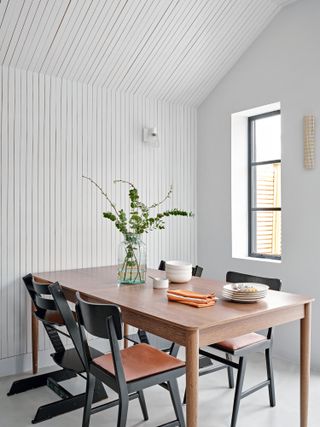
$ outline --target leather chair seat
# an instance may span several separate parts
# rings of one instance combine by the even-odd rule
[[[54,310],[46,310],[44,315],[39,315],[36,311],[36,315],[39,319],[52,324],[60,326],[64,326],[66,324],[65,323],[62,317],[58,311]],[[72,313],[76,321],[76,314],[77,313],[73,312]]]
[[[222,348],[233,351],[241,349],[241,348],[249,346],[265,340],[268,339],[263,335],[255,333],[250,333],[222,341],[216,344],[217,347]]]
[[[184,362],[157,349],[147,344],[137,344],[137,345],[121,350],[121,356],[126,382],[136,381],[147,377],[186,366]],[[94,364],[115,377],[114,367],[111,353],[93,359]]]
[[[44,315],[43,319],[47,322],[59,325],[64,325],[64,321],[59,312],[58,311],[48,310],[47,310]]]

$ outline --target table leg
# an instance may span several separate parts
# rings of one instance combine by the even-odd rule
[[[127,336],[129,333],[129,325],[125,323],[124,324],[124,336]],[[124,339],[124,348],[128,348],[128,340],[126,339]]]
[[[305,304],[305,314],[303,319],[301,319],[300,356],[300,427],[308,427],[308,407],[309,393],[310,371],[310,363],[311,341],[311,304]]]
[[[39,330],[39,323],[37,319],[34,315],[35,308],[33,304],[32,305],[32,334],[32,366],[33,374],[39,373],[38,372],[38,350]]]
[[[186,400],[187,406],[186,410],[187,414],[187,427],[198,427],[198,388],[199,366],[199,335],[198,331],[189,332],[186,341]]]

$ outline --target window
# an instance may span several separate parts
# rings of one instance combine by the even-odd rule
[[[281,119],[280,110],[254,116],[248,117],[249,163],[248,175],[249,185],[248,193],[249,233],[248,239],[249,251],[249,256],[262,258],[281,259]]]

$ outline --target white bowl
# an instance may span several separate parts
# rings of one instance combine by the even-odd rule
[[[190,281],[192,277],[192,271],[189,272],[189,271],[178,273],[173,273],[169,271],[166,271],[166,276],[169,281],[175,283],[184,283]]]
[[[178,272],[183,272],[187,271],[192,270],[192,266],[188,267],[190,266],[181,267],[177,268],[167,266],[165,270],[167,271]]]
[[[192,264],[181,261],[169,261],[167,262],[166,263],[166,277],[171,281],[169,282],[180,283],[184,283],[190,281],[192,277]]]
[[[153,288],[156,289],[165,289],[169,287],[169,280],[167,279],[155,277],[154,279],[153,277]]]
[[[173,260],[175,261],[167,261],[165,265],[166,275],[166,277],[171,281],[169,282],[180,283],[184,283],[190,281],[192,277],[192,264],[183,261],[179,261]]]
[[[182,261],[167,261],[165,265],[166,267],[166,272],[167,270],[174,271],[187,271],[192,270],[192,264]]]

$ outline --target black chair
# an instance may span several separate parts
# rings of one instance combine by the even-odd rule
[[[213,349],[221,351],[226,354],[226,358],[210,353],[209,351],[202,349],[199,350],[200,355],[208,357],[223,364],[229,368],[227,373],[232,375],[232,378],[229,377],[229,385],[232,389],[234,386],[232,367],[238,370],[235,393],[231,423],[231,427],[236,427],[237,418],[241,399],[259,390],[264,387],[268,386],[270,406],[274,407],[276,403],[275,398],[275,392],[273,371],[271,354],[272,350],[272,328],[269,328],[266,334],[260,333],[250,333],[239,337],[228,339],[218,343],[208,346]],[[267,379],[245,391],[242,391],[248,355],[257,352],[265,352]],[[281,280],[273,278],[268,278],[256,276],[235,272],[228,272],[226,276],[226,281],[233,283],[248,282],[265,284],[269,286],[271,290],[281,291]],[[205,375],[211,372],[209,369],[202,372],[200,370],[200,375]],[[232,360],[233,355],[239,357],[238,363]]]
[[[155,347],[176,357],[178,353],[179,349],[178,345],[168,340],[153,334],[140,329],[138,329],[137,333],[135,333],[125,336],[125,340],[126,339],[134,343],[134,344],[143,343],[149,344]],[[203,270],[203,268],[197,265],[192,268],[192,276],[197,277],[201,277]],[[158,270],[165,271],[165,261],[161,260],[159,265]]]
[[[118,306],[109,304],[95,304],[84,301],[77,292],[77,300],[76,309],[79,321],[86,368],[89,380],[87,384],[87,398],[83,416],[83,422],[82,427],[89,427],[90,415],[112,406],[119,405],[117,427],[125,427],[127,418],[129,400],[139,397],[144,419],[149,419],[143,393],[143,389],[162,383],[167,383],[176,416],[175,420],[162,425],[162,427],[177,426],[185,427],[185,423],[178,389],[177,378],[185,373],[185,363],[147,344],[139,344],[120,351],[118,340],[122,340],[122,326],[120,310]],[[107,385],[119,395],[118,400],[91,409],[93,392],[96,378]],[[96,358],[92,356],[88,347],[85,330],[96,337],[107,339],[110,345],[111,352]]]
[[[27,289],[35,308],[34,315],[42,323],[47,334],[54,349],[54,353],[51,355],[54,361],[61,369],[44,374],[34,376],[13,382],[8,395],[18,394],[31,389],[47,386],[57,394],[61,399],[55,402],[39,407],[32,423],[37,423],[76,409],[84,406],[85,402],[85,393],[73,395],[58,383],[79,376],[86,378],[83,374],[85,368],[76,348],[66,349],[60,338],[61,334],[71,339],[74,344],[80,345],[80,334],[78,329],[72,312],[69,307],[72,323],[74,327],[70,329],[69,325],[66,324],[50,294],[49,287],[50,283],[40,283],[33,280],[32,274],[27,274],[23,279]],[[94,401],[105,399],[107,395],[101,382],[97,382],[94,394]],[[92,353],[97,357],[103,353],[91,348]],[[58,328],[66,326],[68,333]]]

